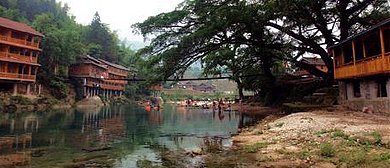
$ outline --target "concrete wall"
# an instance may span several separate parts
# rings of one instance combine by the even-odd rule
[[[355,97],[353,89],[353,84],[350,82],[340,81],[339,84],[340,97],[339,99],[341,104],[347,107],[352,110],[357,111],[363,111],[364,108],[368,108],[374,112],[386,113],[390,113],[390,77],[387,83],[387,93],[388,97],[378,97],[378,85],[376,81],[368,79],[360,81],[360,91],[361,97]]]

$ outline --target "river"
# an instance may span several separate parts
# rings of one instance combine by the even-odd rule
[[[2,113],[0,120],[0,167],[31,167],[35,168],[54,167],[115,167],[119,168],[138,167],[145,162],[152,166],[164,166],[164,153],[178,151],[192,151],[210,145],[219,149],[231,147],[232,143],[228,138],[237,133],[239,128],[253,123],[265,116],[249,115],[232,111],[226,111],[222,113],[214,112],[209,109],[189,108],[167,105],[161,111],[147,111],[142,107],[132,105],[105,107],[97,109],[33,112],[14,114]]]

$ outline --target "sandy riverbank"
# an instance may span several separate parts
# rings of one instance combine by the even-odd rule
[[[390,119],[388,114],[372,114],[348,111],[338,107],[334,112],[322,111],[316,111],[296,113],[285,116],[269,116],[265,119],[261,121],[255,126],[244,129],[239,135],[232,137],[234,144],[233,150],[228,154],[211,154],[205,159],[206,165],[213,167],[233,166],[254,167],[312,167],[327,168],[340,167],[344,168],[351,167],[390,167],[389,141],[390,137]]]

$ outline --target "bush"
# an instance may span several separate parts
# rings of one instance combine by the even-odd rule
[[[14,96],[10,97],[10,100],[11,104],[15,104],[26,105],[31,105],[33,104],[30,99],[20,96]]]
[[[324,143],[326,144],[322,144],[321,147],[321,155],[325,157],[333,157],[335,154],[336,150],[335,150],[333,145],[329,143]]]
[[[56,98],[61,99],[66,98],[68,96],[69,90],[68,86],[65,83],[65,79],[61,78],[63,77],[55,76],[53,80],[50,81],[50,88],[52,95],[54,95]]]

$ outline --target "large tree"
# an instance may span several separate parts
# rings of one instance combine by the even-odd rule
[[[266,21],[260,12],[261,6],[238,0],[210,0],[206,1],[196,0],[184,1],[175,11],[157,15],[149,18],[143,22],[134,25],[145,38],[149,35],[157,35],[152,40],[151,45],[143,49],[141,53],[150,56],[151,67],[153,66],[160,75],[159,79],[166,79],[170,77],[181,77],[186,69],[193,63],[201,59],[206,63],[206,73],[216,70],[212,66],[226,66],[237,83],[240,89],[242,85],[238,76],[248,74],[256,74],[263,73],[265,77],[263,79],[273,83],[274,79],[272,72],[272,59],[283,59],[283,55],[272,52],[275,50],[280,50],[284,43],[282,37],[273,35],[264,27]],[[262,69],[256,71],[250,72],[243,70],[254,64],[263,64]],[[230,53],[225,51],[232,50]],[[238,51],[245,52],[240,54]],[[237,61],[245,61],[240,63]]]
[[[111,31],[108,26],[108,25],[101,22],[100,15],[96,12],[91,23],[87,32],[87,44],[89,49],[92,49],[88,53],[96,53],[96,49],[100,47],[100,52],[97,54],[92,54],[92,56],[99,58],[112,62],[116,62],[117,58],[117,52],[119,41],[115,32],[111,32]]]

